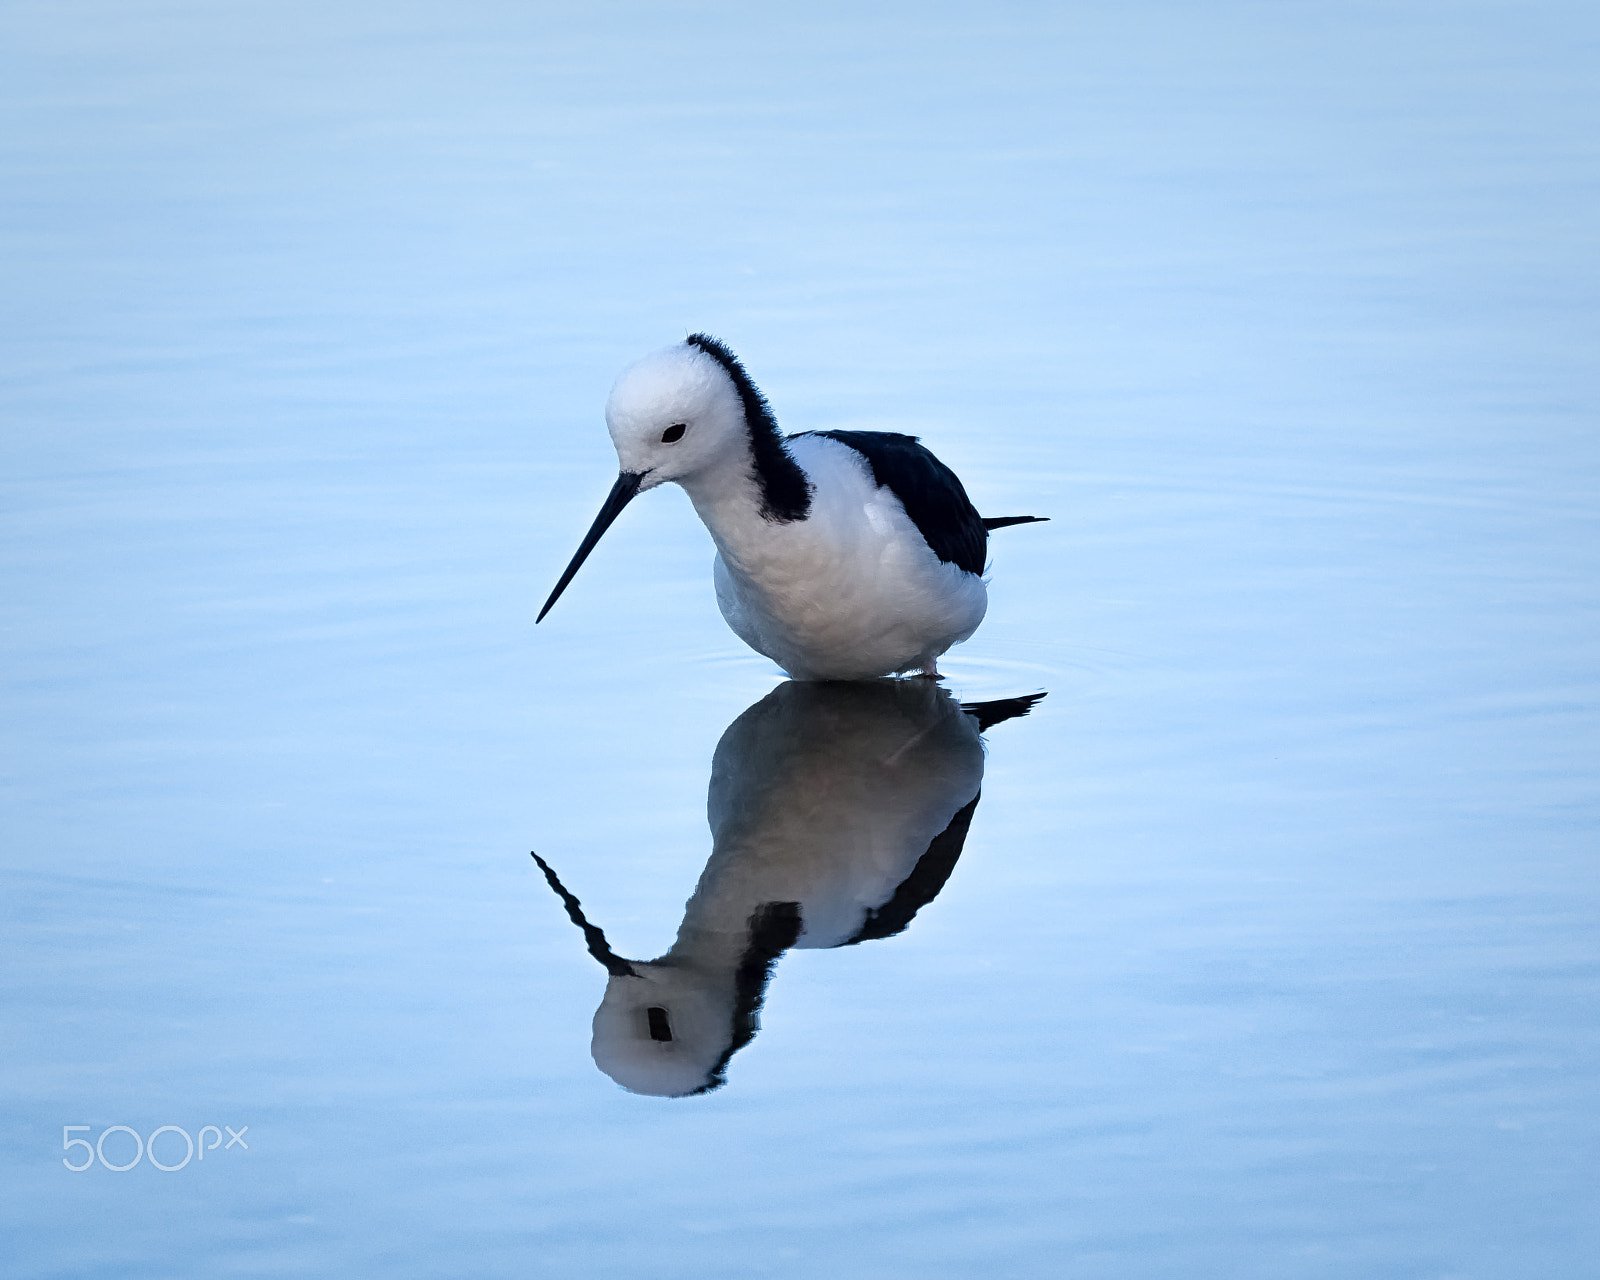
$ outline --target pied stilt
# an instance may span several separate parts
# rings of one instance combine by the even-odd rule
[[[955,475],[911,435],[841,430],[781,435],[770,407],[732,351],[714,337],[698,334],[640,360],[621,374],[606,404],[606,422],[618,454],[621,473],[590,529],[537,617],[543,619],[611,523],[637,494],[670,481],[682,485],[717,546],[714,575],[718,605],[735,634],[798,680],[857,680],[910,671],[936,677],[937,657],[972,634],[986,613],[985,563],[988,530],[1042,517],[982,518]]]

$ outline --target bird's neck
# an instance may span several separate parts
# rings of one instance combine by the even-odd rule
[[[710,467],[680,482],[725,559],[741,559],[741,549],[771,533],[771,522],[763,517],[763,494],[752,455],[748,448],[733,452]]]

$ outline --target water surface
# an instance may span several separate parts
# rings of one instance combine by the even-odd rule
[[[953,1276],[1586,1277],[1596,1253],[1596,582],[1596,19],[1579,4],[888,7],[764,13],[721,6],[107,4],[12,4],[0,18],[5,894],[4,1183],[10,1275]],[[599,411],[615,371],[642,352],[703,328],[734,346],[788,428],[912,430],[962,475],[981,511],[1052,518],[995,534],[990,618],[944,665],[956,699],[1050,696],[987,734],[980,799],[947,880],[901,933],[855,945],[787,950],[721,1089],[674,1100],[624,1092],[591,1058],[591,1021],[609,982],[529,855],[545,856],[623,958],[667,952],[714,847],[706,810],[717,743],[782,677],[725,631],[710,594],[710,542],[676,490],[635,502],[538,630],[531,620],[615,474]],[[62,1126],[249,1130],[177,1172],[62,1168]]]

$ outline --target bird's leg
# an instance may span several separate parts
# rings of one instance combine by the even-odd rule
[[[938,673],[936,669],[936,658],[930,658],[923,665],[918,676],[935,680],[942,680],[943,676]]]

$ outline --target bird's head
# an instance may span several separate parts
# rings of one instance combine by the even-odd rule
[[[734,1019],[736,992],[732,976],[659,962],[631,962],[632,974],[611,977],[594,1019],[591,1052],[598,1067],[630,1092],[660,1096],[683,1096],[716,1088],[737,1034]]]
[[[636,493],[666,482],[690,479],[719,463],[748,458],[748,431],[739,392],[721,365],[699,347],[685,342],[654,352],[625,369],[610,392],[605,412],[607,426],[618,454],[621,473],[639,477]]]
[[[716,467],[733,468],[735,474],[747,474],[752,460],[752,411],[759,422],[765,448],[782,451],[765,402],[726,346],[699,333],[684,342],[650,354],[623,371],[614,386],[606,406],[606,422],[619,457],[620,473],[592,526],[535,620],[542,620],[610,525],[637,494],[669,481],[692,483]]]

